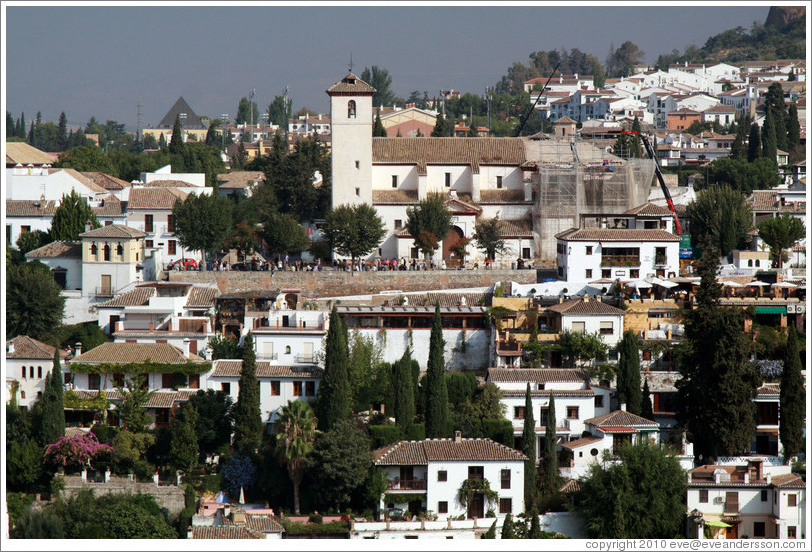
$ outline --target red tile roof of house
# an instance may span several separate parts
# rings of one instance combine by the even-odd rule
[[[28,336],[20,335],[9,340],[6,345],[7,349],[6,357],[10,359],[26,359],[51,360],[54,358],[55,348],[47,344],[34,339]],[[13,345],[14,352],[8,352],[9,347]],[[65,356],[65,352],[61,352],[61,357]]]
[[[606,427],[608,428],[621,426],[626,427],[659,427],[659,423],[628,412],[624,410],[617,410],[607,414],[588,419],[583,422],[593,425],[597,427]]]
[[[350,73],[340,81],[329,88],[326,91],[328,95],[373,95],[376,91],[376,89],[361,79]]]
[[[53,217],[57,207],[55,200],[50,200],[43,202],[39,200],[6,200],[6,217]]]
[[[268,362],[262,361],[256,361],[256,376],[261,378],[276,377],[317,378],[321,377],[322,370],[316,367],[308,365],[298,365],[292,366],[272,365]],[[234,360],[220,359],[213,362],[214,367],[211,377],[239,377],[242,366],[242,360]]]
[[[586,300],[583,298],[577,298],[571,300],[549,306],[547,310],[561,314],[572,315],[616,315],[623,316],[625,311],[607,304],[601,301],[593,300]]]
[[[421,441],[400,441],[374,451],[373,456],[375,465],[426,465],[431,462],[446,461],[525,461],[527,457],[513,449],[489,439],[466,439],[457,440],[453,439],[429,439]]]
[[[562,443],[561,446],[567,449],[572,450],[602,441],[603,439],[599,437],[583,437],[581,438]]]
[[[488,371],[488,379],[493,382],[515,383],[520,382],[542,383],[553,382],[583,382],[588,379],[588,374],[586,370],[580,369],[549,368],[545,369],[497,368],[490,368]]]
[[[81,242],[65,241],[59,241],[50,243],[28,252],[26,255],[27,258],[76,258],[81,259],[82,254],[81,247]]]
[[[592,241],[679,241],[680,237],[664,230],[654,229],[618,229],[588,228],[582,229],[572,228],[555,235],[557,239]]]
[[[135,186],[130,192],[128,207],[130,209],[171,210],[177,199],[185,200],[188,194],[176,188],[150,187],[145,187]]]
[[[230,526],[225,525],[221,526],[191,526],[192,539],[212,539],[227,540],[238,539],[242,540],[249,539],[264,539],[265,537],[252,529],[244,526]]]
[[[476,138],[424,137],[414,138],[403,137],[399,138],[373,138],[373,163],[382,164],[388,163],[397,164],[417,165],[418,175],[427,175],[427,166],[435,164],[469,165],[474,173],[479,173],[479,164],[492,165],[521,165],[526,161],[524,143],[522,138]]]
[[[181,364],[189,362],[203,362],[203,358],[193,353],[186,356],[181,349],[173,345],[165,343],[112,343],[108,342],[100,345],[74,358],[74,362],[107,363],[139,363],[149,361],[160,363]]]
[[[83,238],[102,239],[106,238],[115,239],[124,239],[141,238],[147,235],[142,231],[128,226],[116,224],[104,226],[79,234],[79,237]]]
[[[113,176],[100,172],[80,172],[83,176],[91,181],[95,184],[107,190],[122,190],[131,187],[131,183]]]

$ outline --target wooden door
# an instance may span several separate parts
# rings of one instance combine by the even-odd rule
[[[101,292],[103,295],[107,295],[111,294],[112,290],[111,279],[111,275],[101,275]]]

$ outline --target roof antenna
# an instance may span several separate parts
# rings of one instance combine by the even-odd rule
[[[350,60],[348,66],[349,72],[352,73],[352,69],[354,64],[353,65],[352,56],[352,52],[350,55]]]

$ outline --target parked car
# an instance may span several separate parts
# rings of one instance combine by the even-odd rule
[[[404,511],[400,508],[387,508],[384,512],[384,517],[389,519],[392,521],[406,521],[406,516],[405,518]]]
[[[175,261],[169,264],[168,269],[171,270],[197,270],[198,266],[196,260],[187,258],[183,258]]]

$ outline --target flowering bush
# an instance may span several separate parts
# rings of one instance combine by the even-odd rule
[[[756,360],[752,362],[765,381],[770,382],[779,381],[783,371],[783,360]]]
[[[226,481],[229,492],[234,496],[238,495],[241,487],[250,487],[254,484],[256,477],[256,468],[250,457],[243,455],[235,455],[227,460],[221,471]]]
[[[54,443],[46,445],[44,451],[44,455],[46,462],[62,466],[78,466],[80,467],[89,465],[92,460],[103,454],[112,452],[114,448],[109,445],[100,443],[95,434],[89,432],[85,434],[72,436],[73,437],[62,436]]]

